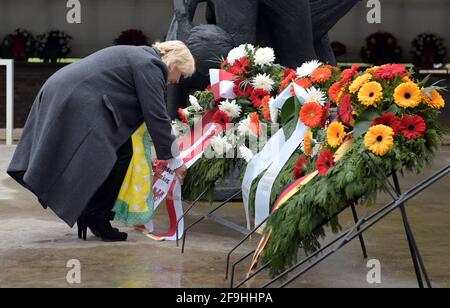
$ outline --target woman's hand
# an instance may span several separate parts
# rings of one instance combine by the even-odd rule
[[[184,165],[179,168],[175,170],[175,174],[179,180],[182,185],[187,174],[187,171],[188,169],[186,165]]]

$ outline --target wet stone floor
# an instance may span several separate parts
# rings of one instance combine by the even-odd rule
[[[90,234],[87,242],[78,241],[76,230],[68,228],[49,211],[43,210],[34,197],[8,177],[5,170],[15,148],[0,144],[0,287],[198,287],[205,288],[229,286],[229,281],[224,280],[226,254],[243,236],[210,220],[199,224],[188,234],[185,254],[172,242],[156,242],[129,228],[117,225],[120,229],[129,233],[129,241],[125,243],[101,243]],[[368,284],[367,279],[367,260],[363,259],[358,240],[354,241],[316,268],[293,283],[291,287],[368,287],[416,287],[417,285],[400,214],[397,210],[365,234],[369,258],[379,260],[381,265],[381,284]],[[435,287],[450,287],[450,175],[437,183],[425,192],[417,196],[407,204],[408,215],[426,266]],[[421,175],[408,175],[401,179],[402,188],[406,189],[450,162],[450,147],[444,147],[437,157],[433,166]],[[241,203],[232,203],[217,214],[234,222],[244,225],[244,211]],[[81,265],[81,284],[68,284],[66,277],[70,269],[66,264],[73,259],[79,260]],[[233,261],[253,249],[259,238],[256,236],[233,255]],[[164,229],[167,225],[165,206],[160,206],[155,221],[157,228]],[[211,207],[207,204],[200,204],[187,218],[187,223],[194,221]],[[360,216],[381,206],[389,199],[385,196],[380,196],[377,204],[371,208],[358,207]],[[235,280],[242,280],[250,263],[246,262],[237,268]],[[352,223],[351,213],[347,210],[339,217],[344,228]],[[269,278],[264,272],[250,286],[257,287]],[[334,235],[329,231],[325,241],[333,239]]]

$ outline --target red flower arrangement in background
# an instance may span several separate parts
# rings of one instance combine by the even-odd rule
[[[149,39],[143,32],[143,31],[136,29],[128,29],[130,30],[123,31],[117,39],[113,42],[117,45],[129,45],[140,46],[145,45],[149,46]]]

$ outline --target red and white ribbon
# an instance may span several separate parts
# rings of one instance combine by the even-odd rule
[[[210,74],[211,88],[214,95],[215,100],[218,101],[223,98],[228,99],[235,99],[236,95],[234,91],[234,85],[235,87],[234,81],[237,77],[233,74],[229,73],[224,70],[215,69],[211,69]]]

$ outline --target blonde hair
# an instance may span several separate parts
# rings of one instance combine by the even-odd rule
[[[179,41],[168,41],[166,42],[157,42],[152,46],[159,50],[161,54],[163,62],[169,67],[176,66],[180,70],[184,77],[191,77],[195,72],[195,61],[193,56],[187,46],[183,42]]]

